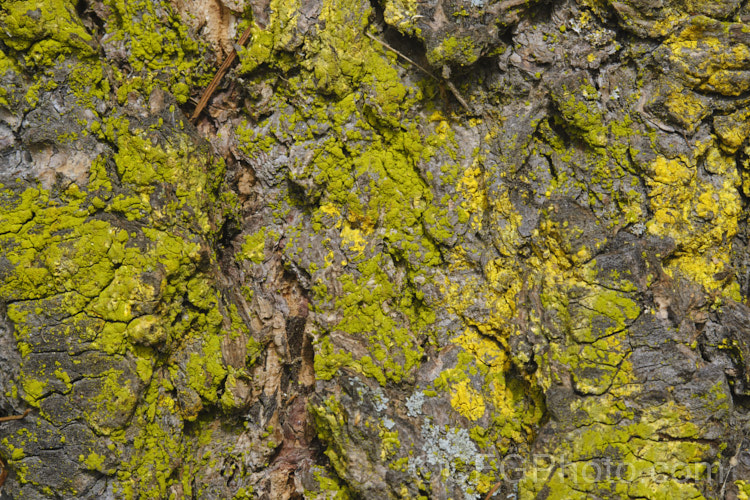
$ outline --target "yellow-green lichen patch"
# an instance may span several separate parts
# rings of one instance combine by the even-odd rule
[[[363,33],[371,13],[367,5],[343,8],[335,1],[324,2],[319,35],[304,41],[309,57],[302,63],[303,74],[289,77],[286,87],[275,95],[281,114],[273,123],[274,134],[258,137],[243,128],[238,135],[239,146],[246,154],[256,156],[275,147],[273,137],[307,145],[305,159],[298,158],[290,171],[292,181],[306,188],[315,203],[312,217],[312,229],[317,232],[335,231],[336,247],[323,240],[322,259],[312,262],[313,271],[341,267],[344,273],[337,279],[345,295],[334,298],[318,287],[320,301],[336,307],[344,315],[332,329],[363,340],[367,348],[366,355],[338,351],[326,336],[317,342],[315,362],[318,377],[329,378],[345,365],[385,383],[387,379],[401,380],[418,367],[423,352],[419,344],[432,315],[420,305],[419,293],[405,284],[393,284],[392,271],[394,259],[407,259],[414,270],[439,263],[439,254],[418,221],[430,206],[431,193],[414,166],[431,152],[422,143],[416,124],[404,119],[410,107],[420,96],[419,88],[405,85],[399,77],[394,57]],[[278,26],[294,26],[294,18],[284,18],[290,11],[280,8],[274,10],[267,32],[275,40],[280,34]],[[288,247],[309,245],[314,236],[300,237],[290,230]],[[330,134],[318,141],[311,141],[323,123],[332,125]],[[315,97],[311,81],[333,96],[331,100]],[[257,250],[246,252],[260,259],[260,239],[257,233],[249,236]],[[309,102],[303,107],[289,107],[301,96],[308,96]],[[274,41],[274,51],[286,51],[285,44]],[[251,45],[245,57],[255,50]],[[305,256],[316,254],[305,250]]]
[[[746,500],[750,499],[750,482],[743,480],[736,480],[735,483],[738,489],[738,497],[737,495],[738,500]]]
[[[244,259],[249,260],[256,264],[259,264],[263,262],[265,258],[266,238],[273,238],[276,236],[274,232],[268,231],[264,228],[253,234],[246,236],[240,252],[236,256],[237,259]]]
[[[318,484],[318,491],[305,491],[306,497],[312,498],[338,500],[348,500],[352,497],[349,488],[336,477],[331,477],[325,469],[321,468],[317,468],[314,472],[314,477]]]
[[[599,94],[597,89],[586,81],[575,83],[574,87],[568,88],[564,83],[557,92],[553,92],[553,97],[563,119],[578,131],[584,140],[593,147],[603,147],[607,145],[607,135],[608,131],[597,105],[599,100]]]
[[[3,78],[7,82],[9,81],[11,76],[7,73],[18,73],[20,70],[16,61],[0,50],[0,78]],[[13,100],[13,94],[16,89],[16,86],[11,84],[7,84],[0,87],[0,106],[6,108],[10,108],[11,103],[8,99]]]
[[[25,51],[25,63],[32,67],[53,65],[58,59],[70,54],[74,54],[84,57],[96,55],[92,44],[92,38],[83,26],[75,12],[75,3],[67,1],[46,1],[28,0],[4,3],[0,12],[0,24],[4,25],[0,32],[0,39],[10,48],[17,51]]]
[[[700,123],[709,113],[710,109],[705,100],[700,98],[698,95],[683,88],[678,88],[669,93],[664,100],[664,104],[670,117],[685,128],[688,132],[693,132]]]
[[[173,12],[169,4],[139,0],[133,1],[109,0],[105,3],[112,11],[107,28],[109,32],[108,43],[121,43],[126,46],[131,68],[138,75],[138,79],[128,79],[122,74],[120,80],[123,84],[118,91],[119,102],[124,103],[130,90],[138,90],[148,97],[154,87],[158,86],[174,95],[178,103],[187,102],[190,85],[205,85],[211,76],[205,67],[200,54],[206,49],[199,41],[189,36],[187,28]]]
[[[471,328],[452,341],[460,348],[455,365],[443,370],[427,393],[437,396],[444,392],[453,410],[470,422],[476,423],[470,434],[472,440],[483,450],[499,449],[504,452],[514,446],[524,449],[532,436],[534,427],[544,417],[545,409],[542,393],[521,377],[510,375],[511,361],[506,351],[501,345]]]
[[[416,26],[418,20],[417,9],[417,0],[388,0],[385,2],[384,15],[384,19],[386,23],[397,28],[401,32],[408,35],[414,35],[419,36],[421,32],[420,28]]]
[[[360,359],[348,358],[361,373],[374,377],[384,384],[387,378],[399,382],[417,367],[423,351],[419,343],[419,338],[406,327],[399,325],[399,319],[403,318],[409,320],[409,325],[418,331],[429,323],[430,317],[420,313],[419,309],[413,303],[413,295],[401,296],[382,270],[382,257],[374,257],[358,266],[363,277],[357,280],[349,276],[342,276],[343,297],[336,299],[336,307],[343,312],[343,318],[337,328],[348,335],[363,336],[367,339],[369,355]],[[398,317],[389,311],[388,303],[392,303],[401,313]],[[325,357],[318,361],[316,356],[316,363],[321,367]]]
[[[166,496],[168,486],[173,483],[172,472],[176,467],[182,450],[179,435],[164,429],[160,424],[161,418],[173,418],[176,402],[171,397],[152,387],[146,397],[149,404],[147,408],[139,409],[133,420],[139,430],[133,442],[135,453],[128,463],[124,464],[118,472],[115,488],[124,498],[133,498],[143,495],[158,497]]]
[[[706,92],[713,92],[729,96],[738,96],[750,88],[744,77],[747,73],[750,50],[741,36],[737,36],[734,32],[742,33],[743,25],[717,21],[703,16],[693,16],[685,29],[673,34],[660,49],[674,66],[676,71],[688,86]]]
[[[101,472],[103,471],[103,466],[105,459],[105,457],[94,452],[93,452],[84,457],[82,454],[79,458],[80,462],[81,460],[89,470],[93,470]]]
[[[210,194],[225,168],[222,161],[206,161],[205,151],[201,151],[187,136],[181,134],[167,147],[152,144],[143,130],[135,128],[130,131],[128,119],[108,119],[105,123],[105,135],[119,146],[114,158],[119,176],[138,196],[118,196],[108,208],[124,213],[131,219],[151,215],[157,223],[157,227],[177,223],[176,215],[184,217],[181,222],[201,233],[209,233],[210,226],[206,212]],[[150,197],[158,188],[167,189],[163,205],[151,206]]]
[[[729,243],[737,233],[741,208],[740,194],[738,190],[740,180],[734,161],[714,146],[702,146],[690,157],[682,156],[672,159],[658,157],[648,166],[647,183],[650,189],[649,196],[653,216],[647,223],[647,229],[651,234],[670,237],[677,243],[676,257],[670,261],[667,272],[677,271],[702,285],[708,290],[719,290],[728,297],[739,300],[739,288],[735,281],[725,282],[716,278],[729,266],[731,250]],[[706,178],[698,175],[698,157],[703,161],[712,178]]]
[[[453,36],[449,36],[427,54],[429,62],[434,66],[440,66],[446,63],[456,63],[467,66],[472,64],[478,60],[481,53],[481,47],[477,47],[472,37],[469,36],[460,38]]]
[[[348,445],[348,439],[344,430],[346,423],[346,417],[340,406],[340,402],[330,396],[323,404],[310,408],[315,419],[316,427],[320,439],[327,444],[327,448],[325,452],[335,470],[339,475],[344,476],[346,471],[347,464],[345,455],[340,454]]]
[[[453,409],[466,418],[471,421],[475,421],[481,418],[485,414],[486,408],[483,396],[469,385],[469,380],[465,379],[453,385],[450,390],[451,396],[450,402]]]
[[[750,111],[743,109],[728,115],[723,115],[714,117],[713,124],[718,137],[721,142],[721,146],[727,153],[732,154],[736,152],[743,144],[750,134],[750,123],[747,118],[750,118]]]
[[[636,422],[596,422],[568,434],[563,442],[550,456],[555,457],[553,467],[528,469],[518,488],[525,494],[534,495],[542,488],[549,488],[556,493],[554,498],[584,498],[605,493],[614,494],[619,497],[684,498],[700,497],[700,491],[693,482],[706,478],[708,463],[703,460],[709,446],[700,442],[696,428],[687,423],[679,430],[673,427],[673,423],[686,419],[686,409],[671,405],[662,408],[650,409]],[[655,440],[652,436],[666,433],[677,439],[671,440]],[[622,402],[616,403],[618,397],[606,397],[614,404],[614,408],[621,407]]]
[[[224,322],[223,306],[204,269],[212,257],[205,249],[205,238],[211,238],[208,210],[223,166],[220,162],[213,171],[206,167],[206,156],[183,135],[167,153],[128,129],[128,123],[109,119],[104,133],[123,147],[111,158],[99,157],[92,166],[90,191],[71,183],[65,190],[46,190],[20,181],[0,189],[0,213],[7,224],[0,235],[0,253],[4,264],[0,294],[14,301],[7,309],[24,357],[18,382],[19,396],[40,409],[40,417],[54,422],[69,417],[46,411],[45,399],[53,393],[67,396],[71,409],[95,432],[118,441],[125,426],[139,436],[134,444],[146,451],[132,462],[104,472],[101,464],[112,459],[107,452],[84,456],[83,466],[117,476],[124,497],[164,496],[176,463],[164,464],[164,457],[177,457],[181,429],[163,428],[160,436],[153,427],[155,413],[162,411],[161,419],[181,414],[172,396],[146,396],[158,388],[173,390],[181,397],[193,390],[199,407],[218,404],[226,373],[221,351]],[[45,366],[42,355],[51,349],[76,356],[70,365]],[[164,203],[152,203],[150,196],[156,188],[171,194]],[[136,475],[151,477],[154,470],[159,481],[129,481]],[[113,166],[119,176],[114,183],[106,169]],[[122,213],[124,203],[136,205],[139,209]],[[117,226],[128,218],[139,223],[122,228]],[[174,371],[183,373],[174,382],[165,379]],[[196,419],[186,408],[185,418]],[[173,359],[163,354],[176,352]]]

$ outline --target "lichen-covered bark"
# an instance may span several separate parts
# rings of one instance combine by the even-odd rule
[[[750,492],[750,445],[747,414],[750,391],[750,251],[748,247],[750,10],[742,1],[679,1],[315,0],[309,1],[9,0],[0,11],[0,417],[33,409],[25,419],[0,422],[0,453],[10,473],[2,494],[15,498],[747,498]],[[253,35],[197,124],[186,118],[239,33],[248,28]]]

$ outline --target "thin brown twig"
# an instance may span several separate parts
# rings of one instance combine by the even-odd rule
[[[30,412],[31,411],[30,409],[26,409],[22,415],[17,415],[2,417],[0,417],[0,422],[4,422],[18,420],[24,419]]]
[[[390,45],[374,36],[369,33],[364,33],[370,38],[398,55],[432,78],[439,82],[444,81],[451,92],[458,101],[467,112],[472,113],[472,111],[468,104],[463,98],[453,83],[449,80],[439,78],[431,72]]]
[[[233,63],[237,55],[236,49],[233,49],[221,66],[208,86],[204,91],[191,117],[191,121],[194,123],[205,107],[218,86],[221,80]],[[252,33],[252,26],[249,26],[243,33],[238,42],[238,46],[244,46],[247,42]]]
[[[450,89],[454,96],[459,102],[466,110],[467,112],[472,113],[472,111],[467,102],[463,98],[455,86],[450,80],[446,80],[447,85],[449,89]]]
[[[502,485],[502,482],[497,482],[493,487],[487,494],[484,500],[490,500],[490,499]]]
[[[745,438],[738,443],[737,447],[736,452],[729,462],[730,467],[724,479],[720,492],[719,498],[724,498],[724,494],[726,490],[727,480],[731,474],[732,470],[734,469],[737,464],[737,458],[739,455],[742,448],[743,442],[744,444]]]

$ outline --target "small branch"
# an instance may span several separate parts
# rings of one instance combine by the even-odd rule
[[[204,91],[198,103],[190,120],[194,123],[206,105],[218,86],[220,82],[233,63],[237,55],[237,51],[233,48],[231,52],[225,60],[220,68],[217,72],[207,88]],[[247,42],[252,32],[252,26],[249,26],[243,33],[238,42],[239,46],[244,46]]]
[[[0,422],[4,422],[18,420],[24,419],[30,412],[31,411],[30,409],[26,409],[24,413],[21,415],[17,415],[2,417],[0,417]]]
[[[454,96],[465,109],[467,112],[472,113],[472,111],[467,102],[463,98],[455,86],[450,80],[446,80],[447,85],[450,90]]]
[[[726,490],[727,481],[732,471],[736,466],[738,462],[737,459],[740,453],[744,439],[740,441],[737,447],[736,452],[729,462],[730,466],[724,479],[720,492],[719,498],[723,498]]]
[[[493,487],[487,494],[484,500],[490,500],[491,498],[497,491],[500,487],[502,483],[503,482],[497,482]]]

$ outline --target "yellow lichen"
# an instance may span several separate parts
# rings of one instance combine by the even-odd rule
[[[451,387],[451,406],[459,413],[463,416],[472,421],[477,420],[483,416],[485,412],[485,408],[484,399],[481,394],[474,390],[469,384],[469,380],[465,379]]]

